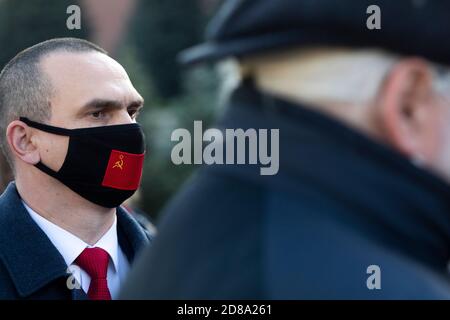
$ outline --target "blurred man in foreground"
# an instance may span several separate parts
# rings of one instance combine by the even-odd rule
[[[152,238],[137,221],[119,206],[137,190],[141,179],[145,147],[143,132],[135,119],[143,103],[143,99],[135,89],[123,67],[108,56],[104,50],[85,40],[62,38],[42,42],[20,53],[6,65],[0,75],[0,144],[14,171],[15,182],[11,183],[0,199],[0,299],[83,299],[108,300],[116,298],[120,287],[138,251]]]
[[[125,298],[245,299],[367,299],[450,298],[447,266],[450,256],[450,76],[448,65],[450,61],[450,5],[444,1],[376,1],[381,11],[381,30],[371,30],[366,25],[366,9],[373,3],[368,1],[331,1],[258,0],[254,1],[228,1],[211,24],[208,43],[183,53],[184,61],[197,62],[235,57],[238,86],[231,97],[226,114],[220,123],[221,128],[278,128],[280,133],[280,167],[277,176],[260,176],[256,167],[218,165],[202,168],[167,208],[154,246],[137,265],[124,293]]]

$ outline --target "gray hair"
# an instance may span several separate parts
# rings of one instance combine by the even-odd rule
[[[225,85],[228,91],[238,86],[242,79],[251,76],[260,88],[267,91],[293,97],[303,101],[312,103],[329,102],[364,105],[376,95],[382,83],[393,67],[402,57],[379,49],[317,48],[305,48],[252,56],[239,61],[230,59],[221,64],[219,70]],[[450,69],[445,66],[429,62],[434,76],[433,87],[438,93],[449,95],[450,83]]]
[[[262,91],[283,97],[339,116],[358,126],[366,115],[365,111],[373,102],[381,88],[385,79],[389,74],[396,63],[401,60],[401,56],[375,48],[356,49],[346,48],[319,47],[294,49],[251,56],[222,62],[219,69],[222,79],[222,95],[228,95],[246,78],[251,77],[258,88]],[[450,68],[429,62],[430,67],[433,73],[433,88],[436,93],[450,98]]]

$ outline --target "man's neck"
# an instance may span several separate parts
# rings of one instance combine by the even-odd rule
[[[23,201],[38,214],[53,223],[73,234],[90,245],[94,245],[112,226],[116,212],[115,208],[105,208],[94,204],[81,197],[57,181],[45,181],[39,180],[34,177],[31,179],[23,179],[23,177],[17,176],[16,181],[17,189]],[[39,181],[39,184],[34,183],[29,181]]]

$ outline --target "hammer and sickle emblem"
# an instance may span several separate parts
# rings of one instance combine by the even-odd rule
[[[124,162],[123,160],[124,156],[122,155],[119,156],[120,160],[114,163],[116,164],[112,167],[115,168],[120,168],[118,169],[123,170]]]

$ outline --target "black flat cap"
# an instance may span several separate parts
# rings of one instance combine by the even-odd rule
[[[436,62],[450,64],[450,0],[290,0],[226,0],[208,27],[205,43],[182,52],[179,57],[181,63],[188,64],[217,60],[230,56],[238,57],[270,50],[274,50],[294,46],[313,46],[322,45],[329,46],[374,47],[381,48],[402,54],[420,56]],[[367,20],[375,11],[367,10],[370,5],[377,5],[380,10],[381,29],[368,29]]]

